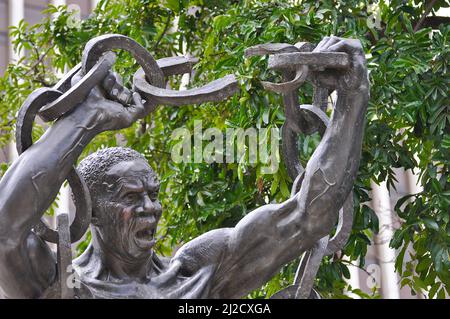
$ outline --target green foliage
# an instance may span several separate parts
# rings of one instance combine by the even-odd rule
[[[50,86],[58,80],[53,71],[63,72],[78,63],[85,43],[94,36],[107,33],[120,33],[134,38],[158,58],[189,52],[200,58],[192,85],[196,86],[232,73],[238,77],[242,89],[240,94],[224,102],[177,108],[163,107],[121,133],[126,145],[144,154],[161,177],[161,199],[165,211],[159,230],[161,238],[157,251],[167,255],[181,244],[213,228],[232,226],[250,211],[266,203],[287,200],[292,183],[283,164],[275,174],[261,175],[262,162],[252,166],[245,156],[234,163],[174,163],[169,154],[174,143],[170,136],[173,130],[185,126],[192,132],[195,120],[202,120],[203,128],[216,127],[223,129],[234,127],[280,128],[284,120],[281,96],[263,90],[259,81],[265,79],[273,80],[277,75],[267,70],[267,57],[244,58],[244,50],[251,45],[270,42],[294,43],[304,41],[316,43],[329,34],[360,39],[366,51],[370,73],[371,91],[361,163],[355,187],[355,214],[353,231],[342,253],[324,260],[318,274],[316,285],[321,294],[328,297],[345,298],[343,291],[349,288],[343,279],[349,277],[345,256],[362,267],[372,235],[378,231],[378,220],[372,209],[364,203],[369,201],[370,181],[386,181],[390,189],[396,184],[393,168],[403,167],[419,173],[422,192],[398,200],[395,210],[403,222],[390,244],[399,250],[396,266],[404,284],[416,292],[429,292],[430,297],[444,298],[450,287],[450,225],[449,221],[450,183],[448,169],[450,154],[450,107],[448,94],[449,36],[450,27],[442,25],[438,31],[416,25],[427,9],[424,1],[381,1],[374,8],[369,1],[219,1],[197,0],[188,1],[126,0],[122,1],[101,1],[94,14],[79,23],[71,23],[74,17],[63,7],[48,7],[47,18],[33,27],[24,22],[11,30],[16,49],[24,51],[26,57],[16,64],[11,64],[0,82],[0,131],[0,145],[4,145],[10,140],[16,112],[29,93],[37,87]],[[266,298],[292,282],[298,260],[286,266],[267,285],[248,296],[252,298]],[[115,67],[128,85],[137,65],[128,53],[121,52]],[[99,148],[117,145],[117,133],[110,132],[99,135],[87,148],[82,156]],[[305,164],[320,140],[318,135],[300,139],[301,161]],[[310,101],[313,89],[307,87],[300,99],[302,104]],[[449,5],[447,1],[435,1],[432,11]],[[367,296],[362,291],[352,290],[363,298],[378,298],[377,292]],[[415,252],[404,262],[406,250],[411,244]],[[173,88],[179,85],[180,77],[175,77],[170,83]],[[35,139],[43,132],[36,128]]]

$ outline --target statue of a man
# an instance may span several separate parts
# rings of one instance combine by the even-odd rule
[[[315,52],[347,52],[351,60],[351,68],[346,72],[316,72],[314,78],[322,86],[336,89],[338,97],[330,124],[321,142],[307,165],[302,186],[297,194],[283,203],[265,205],[249,213],[235,227],[212,230],[185,244],[170,258],[159,257],[151,250],[155,242],[154,235],[162,210],[158,197],[159,184],[156,176],[143,156],[133,150],[122,148],[111,148],[98,151],[82,161],[78,168],[86,182],[92,198],[93,216],[91,224],[92,241],[84,253],[72,262],[81,284],[74,293],[80,298],[240,298],[267,282],[285,265],[299,256],[332,230],[336,222],[339,210],[353,185],[360,158],[364,121],[369,95],[369,88],[364,53],[358,40],[327,37],[316,47]],[[0,289],[7,298],[36,298],[51,297],[49,292],[57,280],[57,269],[54,255],[46,243],[32,231],[57,194],[60,187],[84,148],[101,131],[122,129],[147,114],[140,100],[134,95],[135,106],[127,107],[107,99],[95,88],[86,100],[73,111],[56,121],[41,138],[15,161],[0,182]]]

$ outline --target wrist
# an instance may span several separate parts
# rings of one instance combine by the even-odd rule
[[[367,75],[361,77],[359,82],[352,85],[346,85],[345,81],[344,80],[344,85],[342,85],[336,89],[337,93],[341,95],[364,95],[369,94],[370,88],[369,81],[367,77]]]
[[[75,109],[62,117],[59,121],[63,124],[71,127],[85,130],[86,133],[90,139],[94,138],[97,135],[104,131],[102,122],[101,117],[95,110],[91,108],[85,107],[84,102],[83,104],[78,105]]]

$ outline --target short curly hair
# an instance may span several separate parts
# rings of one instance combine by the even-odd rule
[[[136,151],[130,148],[118,147],[112,147],[103,149],[91,154],[82,160],[78,165],[77,169],[84,180],[92,196],[97,196],[99,191],[101,191],[101,186],[103,182],[105,173],[115,164],[126,161],[141,160],[147,164],[150,172],[154,175],[156,180],[156,175],[143,155]]]

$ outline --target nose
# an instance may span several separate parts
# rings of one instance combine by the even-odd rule
[[[149,194],[145,194],[143,198],[143,200],[142,205],[136,208],[135,212],[139,215],[146,215],[144,216],[150,215],[154,215],[155,217],[159,217],[161,210],[161,205],[156,201],[152,201],[148,195]]]

